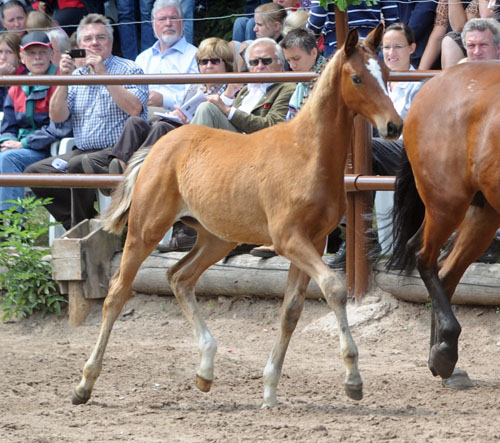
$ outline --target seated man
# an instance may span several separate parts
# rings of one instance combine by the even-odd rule
[[[146,74],[199,73],[195,57],[197,48],[186,41],[183,31],[182,9],[179,0],[155,0],[152,11],[154,33],[158,40],[154,45],[141,53],[136,57],[136,62]],[[180,105],[183,101],[189,85],[179,84],[156,84],[150,86],[150,93],[148,101],[150,119],[154,117],[154,111],[174,110],[175,105]]]
[[[284,121],[288,110],[288,104],[296,85],[289,83],[257,83],[247,85],[240,89],[240,85],[229,85],[222,95],[215,94],[207,96],[207,101],[199,105],[193,118],[192,123],[243,133],[252,133],[280,122]],[[254,41],[250,44],[245,54],[247,64],[251,72],[260,73],[279,72],[283,71],[285,60],[280,46],[271,38],[262,38]],[[157,249],[162,252],[168,252],[194,245],[194,232],[188,230],[177,222],[174,228],[173,237],[168,244],[159,244]],[[249,251],[251,247],[240,248],[239,252]]]
[[[22,173],[27,166],[49,156],[51,143],[72,133],[69,122],[56,125],[49,120],[49,104],[56,86],[41,85],[33,86],[15,86],[9,88],[5,101],[4,114],[0,131],[0,173]],[[33,31],[22,37],[20,57],[29,72],[34,75],[56,75],[57,68],[51,63],[52,51],[50,40],[45,32]],[[24,187],[0,187],[0,212],[15,205],[5,200],[16,200],[24,198]]]
[[[55,173],[59,172],[82,173],[81,154],[101,150],[114,145],[122,132],[126,120],[131,115],[147,117],[147,109],[148,87],[144,85],[74,85],[70,86],[58,86],[50,104],[50,117],[55,122],[63,122],[70,119],[77,147],[73,151],[59,156],[59,162],[53,157],[35,163],[27,168],[24,172],[33,173]],[[75,62],[66,54],[62,55],[60,65],[61,73],[65,75],[106,74],[140,74],[144,73],[134,62],[112,55],[113,31],[108,19],[100,14],[89,14],[81,20],[77,32],[78,47],[86,50],[84,66],[75,70]],[[36,188],[32,191],[40,198],[52,197],[53,201],[47,206],[47,210],[67,229],[86,219],[94,217],[97,213],[94,208],[96,194],[94,189],[82,188]]]
[[[244,133],[252,133],[280,122],[284,121],[287,113],[289,100],[295,89],[296,85],[291,83],[256,83],[246,85],[238,91],[239,86],[233,85],[227,88],[223,95],[211,95],[207,97],[207,101],[199,106],[192,121],[192,123]],[[259,73],[282,72],[285,62],[283,51],[277,42],[270,38],[259,38],[250,44],[245,54],[247,64],[251,72]]]

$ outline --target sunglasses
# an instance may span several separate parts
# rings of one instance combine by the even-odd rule
[[[221,61],[221,59],[219,58],[203,58],[205,59],[200,59],[199,62],[200,65],[206,65],[210,62],[213,65],[218,65]]]
[[[274,60],[275,59],[270,57],[268,58],[260,58],[260,57],[256,59],[252,59],[248,62],[250,66],[258,66],[260,61],[262,64],[266,66],[272,64]]]

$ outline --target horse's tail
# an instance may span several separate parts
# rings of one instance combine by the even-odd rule
[[[416,258],[415,254],[407,249],[407,245],[409,241],[416,233],[422,224],[425,214],[425,207],[418,193],[412,168],[407,156],[406,150],[403,150],[400,166],[396,176],[396,180],[394,198],[394,202],[392,212],[392,226],[393,230],[392,243],[392,255],[385,266],[389,269],[408,270],[414,269],[416,263]]]
[[[100,218],[103,223],[104,230],[117,234],[121,234],[128,220],[128,216],[132,200],[133,191],[136,183],[139,172],[144,161],[151,148],[145,147],[138,150],[132,157],[128,163],[124,176],[124,180],[120,183],[112,195],[112,200],[106,211],[102,214]]]

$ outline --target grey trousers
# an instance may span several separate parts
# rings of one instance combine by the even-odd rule
[[[227,116],[215,105],[209,102],[204,102],[199,105],[191,122],[192,123],[206,126],[214,128],[223,129],[229,130],[235,132],[240,132],[229,120]]]

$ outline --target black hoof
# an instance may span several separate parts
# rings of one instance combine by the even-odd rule
[[[435,376],[439,375],[441,378],[445,379],[449,378],[452,374],[456,364],[458,358],[451,358],[445,354],[445,346],[442,342],[440,345],[435,345],[431,348],[429,360],[429,367],[433,375]]]
[[[84,404],[89,400],[90,396],[90,395],[85,398],[81,397],[77,394],[76,390],[73,390],[72,395],[72,404],[75,405]]]
[[[348,397],[354,400],[361,400],[363,397],[363,389],[362,384],[358,385],[351,385],[346,383],[345,386],[345,392]]]

